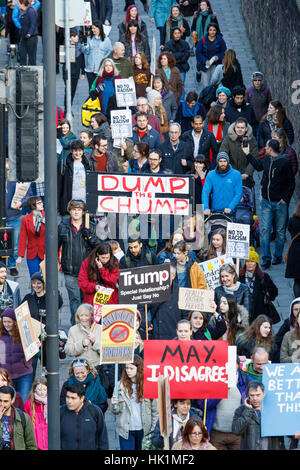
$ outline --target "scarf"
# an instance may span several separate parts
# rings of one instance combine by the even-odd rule
[[[210,15],[208,11],[204,12],[200,12],[196,24],[196,29],[198,41],[200,39],[206,34],[208,25],[211,21],[211,13]],[[206,20],[205,23],[203,28],[203,18],[206,17]]]
[[[173,444],[179,440],[180,440],[182,436],[182,432],[186,424],[186,423],[190,417],[190,413],[187,414],[186,418],[183,419],[179,417],[175,412],[172,416],[173,420]]]
[[[230,287],[223,286],[224,291],[229,294],[233,294],[233,292],[236,292],[238,290],[240,286],[240,282],[239,281],[236,283],[237,284]]]
[[[107,78],[112,78],[114,75],[114,71],[113,71],[109,73],[104,70],[103,71],[102,76],[104,79]]]
[[[42,403],[44,405],[43,410],[43,415],[46,422],[47,422],[47,395],[46,397],[42,397],[38,395],[39,394],[35,392],[34,394],[34,398],[37,403]]]
[[[37,213],[35,216],[35,224],[34,222],[35,234],[36,236],[40,236],[40,232],[41,224],[46,222],[45,221],[45,220],[41,213]]]
[[[268,115],[267,118],[267,120],[269,124],[271,131],[271,132],[277,129],[277,126],[275,122],[274,123],[274,119],[273,115]]]
[[[182,15],[177,16],[179,17],[173,17],[173,16],[168,20],[166,21],[166,25],[165,42],[169,41],[171,38],[171,29],[176,26],[182,30],[183,23],[183,19]]]
[[[99,377],[98,375],[95,379],[92,373],[89,373],[84,381],[80,381],[72,374],[69,378],[68,383],[70,384],[79,383],[85,386],[86,390],[86,399],[92,403],[96,404],[104,403],[107,399],[106,393],[100,381]]]
[[[217,133],[215,137],[217,142],[220,141],[222,141],[223,133],[223,124],[224,123],[220,122],[217,129]],[[212,163],[213,157],[213,153],[211,147],[210,147],[209,151],[209,155],[210,163]],[[213,133],[213,124],[210,122],[209,121],[208,130]]]
[[[183,117],[193,117],[197,115],[199,110],[200,105],[199,105],[198,101],[191,109],[188,105],[185,99],[182,103],[182,113]]]

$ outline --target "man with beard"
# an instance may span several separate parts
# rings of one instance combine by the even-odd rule
[[[211,212],[218,211],[222,211],[226,214],[230,214],[233,213],[242,196],[242,177],[239,171],[233,169],[229,162],[229,155],[225,152],[220,152],[217,156],[217,164],[216,169],[209,172],[206,177],[202,193],[202,201],[204,205],[204,215],[208,216]],[[211,203],[211,209],[209,206],[210,194],[212,194]]]
[[[0,265],[0,314],[9,307],[14,309],[21,304],[20,288],[18,283],[7,279],[7,269],[5,264],[1,262]]]

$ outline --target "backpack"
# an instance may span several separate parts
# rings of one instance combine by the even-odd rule
[[[82,124],[87,127],[89,127],[91,122],[91,118],[93,115],[101,112],[101,107],[99,97],[97,97],[94,101],[92,98],[88,97],[86,101],[83,103],[82,108],[81,114]]]
[[[23,431],[25,435],[26,423],[25,416],[23,411],[21,409],[17,408],[14,409],[19,413],[20,417],[23,430]]]
[[[251,100],[253,93],[254,87],[252,86],[250,86],[248,90],[248,99]],[[269,91],[268,87],[264,87],[264,90],[263,91],[266,97],[268,97]]]

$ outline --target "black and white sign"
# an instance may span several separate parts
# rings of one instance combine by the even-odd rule
[[[120,108],[125,107],[136,106],[136,92],[135,83],[132,77],[127,79],[116,79],[115,82],[115,86],[117,106]]]
[[[120,139],[130,137],[132,137],[132,115],[131,110],[111,110],[111,130],[113,139]]]
[[[226,256],[242,259],[249,259],[250,230],[250,226],[246,224],[242,224],[228,223],[227,226],[226,237],[227,235],[226,244]]]

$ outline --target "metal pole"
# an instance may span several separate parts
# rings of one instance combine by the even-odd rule
[[[6,131],[5,118],[6,120],[5,108],[5,104],[0,103],[0,227],[5,227],[6,223],[6,178],[5,174],[6,174],[5,170],[6,148],[5,129]]]
[[[65,50],[65,59],[66,81],[66,117],[72,125],[71,97],[71,76],[70,53],[70,35],[69,20],[70,16],[69,9],[69,0],[64,0],[65,12]]]
[[[54,71],[56,67],[55,7],[55,1],[45,1],[43,5],[43,53],[44,75],[44,158],[45,180],[45,202],[46,224],[45,236],[46,256],[46,327],[47,337],[46,341],[47,361],[48,405],[48,450],[60,450],[60,439],[59,366],[58,314],[58,287],[57,250],[57,175],[56,152],[56,76]]]

